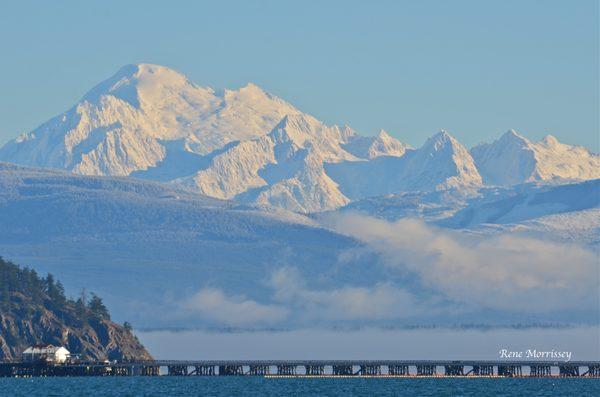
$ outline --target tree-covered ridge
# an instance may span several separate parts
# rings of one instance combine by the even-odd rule
[[[63,285],[50,274],[44,277],[40,276],[35,270],[21,267],[0,258],[0,360],[18,360],[25,349],[29,346],[39,344],[48,344],[64,346],[72,353],[91,360],[148,360],[152,358],[134,334],[130,324],[119,325],[111,321],[109,313],[101,298],[92,293],[88,302],[84,296],[74,299],[66,298]]]
[[[110,315],[101,298],[92,293],[89,302],[84,302],[83,296],[75,300],[66,297],[62,283],[56,280],[52,274],[42,277],[34,270],[26,267],[22,268],[0,257],[0,312],[9,312],[22,309],[12,297],[14,293],[22,295],[35,305],[41,305],[60,317],[73,310],[84,320],[93,318],[110,320]]]

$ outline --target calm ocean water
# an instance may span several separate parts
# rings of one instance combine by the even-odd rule
[[[151,378],[133,377],[131,378],[45,378],[23,379],[0,379],[0,395],[17,396],[214,396],[478,396],[600,396],[600,379],[407,379],[275,379],[230,377],[226,378],[172,377]]]

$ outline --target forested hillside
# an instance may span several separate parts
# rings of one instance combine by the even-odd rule
[[[0,258],[0,359],[18,359],[22,351],[28,346],[36,344],[64,345],[72,354],[78,354],[87,359],[108,359],[112,360],[151,359],[151,357],[133,333],[129,324],[120,325],[111,321],[109,313],[101,298],[92,293],[89,300],[82,296],[75,300],[66,297],[62,284],[50,274],[42,278],[35,270],[20,267]]]

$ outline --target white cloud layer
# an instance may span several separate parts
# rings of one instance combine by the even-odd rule
[[[318,287],[317,276],[311,277],[309,283],[297,268],[289,266],[280,267],[270,274],[266,287],[273,290],[268,302],[261,303],[243,296],[228,295],[219,288],[205,287],[180,304],[180,309],[221,325],[234,326],[260,326],[269,325],[334,323],[342,321],[370,322],[416,318],[457,310],[499,309],[511,313],[543,313],[573,309],[597,310],[599,306],[600,279],[600,267],[597,254],[580,246],[544,240],[512,233],[492,236],[474,236],[452,230],[436,228],[418,220],[406,219],[390,222],[358,214],[338,214],[329,219],[330,225],[339,232],[355,237],[381,255],[384,265],[403,274],[408,273],[417,276],[417,280],[405,287],[423,289],[418,298],[409,291],[383,278],[386,273],[373,264],[373,270],[382,276],[380,282],[368,285],[360,285],[360,279],[351,285],[328,280],[327,287]],[[361,255],[365,252],[349,251],[344,255]]]
[[[187,311],[198,314],[205,318],[215,321],[218,323],[233,326],[244,326],[260,324],[269,324],[276,323],[283,320],[288,316],[289,312],[285,307],[274,305],[268,305],[259,303],[241,296],[227,296],[222,290],[214,288],[203,288],[184,302],[182,308]]]
[[[479,306],[517,312],[542,312],[574,308],[587,309],[598,307],[599,281],[599,262],[597,254],[583,247],[514,234],[480,237],[467,236],[463,233],[432,227],[421,221],[407,219],[391,222],[357,214],[341,214],[328,219],[338,232],[360,239],[381,254],[387,265],[417,273],[425,286],[453,300]]]
[[[274,271],[271,277],[270,284],[275,290],[275,299],[293,306],[307,319],[340,320],[371,320],[404,318],[419,313],[418,306],[414,298],[408,291],[396,287],[390,283],[382,282],[370,287],[358,286],[341,286],[337,288],[320,290],[308,288],[296,268],[286,267]]]

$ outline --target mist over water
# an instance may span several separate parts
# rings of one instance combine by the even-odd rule
[[[541,351],[568,351],[572,353],[572,360],[600,360],[600,327],[594,327],[558,328],[500,329],[484,330],[440,329],[388,330],[378,329],[365,329],[353,331],[343,331],[320,329],[308,329],[285,331],[214,332],[202,330],[136,332],[138,336],[154,357],[160,359],[331,359],[450,359],[456,360],[479,359],[493,360],[500,358],[499,350],[523,351],[534,349]]]

